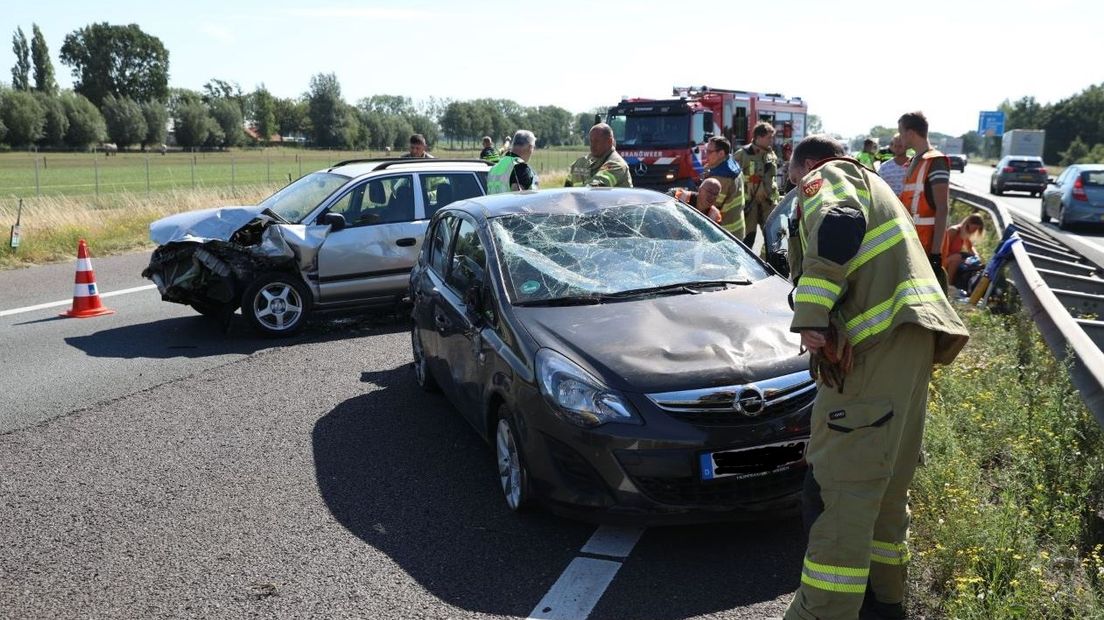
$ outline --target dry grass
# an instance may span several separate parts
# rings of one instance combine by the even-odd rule
[[[24,199],[21,220],[21,246],[14,251],[5,240],[0,252],[0,270],[32,264],[73,259],[79,239],[86,239],[95,256],[104,256],[153,246],[148,237],[148,226],[152,221],[173,213],[233,204],[255,204],[274,190],[272,186],[239,187],[235,193],[229,188],[169,191],[148,196],[141,194],[118,194],[100,198],[63,196]],[[5,201],[0,204],[0,221],[10,225],[16,221],[18,201]]]

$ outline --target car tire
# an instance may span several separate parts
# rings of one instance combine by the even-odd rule
[[[243,294],[241,306],[242,312],[252,327],[264,336],[271,337],[285,337],[298,333],[305,325],[311,302],[309,293],[298,277],[287,273],[277,272],[269,272],[261,275],[248,286]]]
[[[1044,224],[1050,222],[1050,217],[1046,209],[1046,205],[1045,200],[1041,200],[1040,207],[1040,222]]]
[[[990,183],[989,193],[993,195],[998,195],[998,194],[995,183],[992,179]]]
[[[1069,230],[1070,224],[1066,220],[1065,216],[1066,212],[1064,206],[1060,204],[1057,219],[1057,225],[1059,229],[1064,231]]]
[[[507,505],[513,513],[524,511],[531,503],[531,487],[525,459],[512,412],[504,403],[498,407],[497,420],[494,444],[500,487]]]
[[[424,348],[416,324],[413,324],[411,330],[411,340],[413,360],[413,368],[417,384],[423,391],[433,393],[441,391],[439,385],[434,377],[425,357]]]

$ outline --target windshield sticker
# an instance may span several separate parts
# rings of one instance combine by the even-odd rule
[[[541,284],[534,280],[527,280],[520,286],[520,290],[523,294],[530,295],[537,292],[541,288]]]

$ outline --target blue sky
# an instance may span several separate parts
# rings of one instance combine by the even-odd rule
[[[43,29],[61,86],[72,86],[71,72],[57,60],[65,35],[92,22],[134,23],[162,40],[170,53],[170,86],[198,89],[212,77],[237,82],[248,92],[261,82],[282,98],[302,94],[314,73],[335,72],[348,102],[379,93],[466,99],[481,97],[511,98],[525,105],[555,104],[576,112],[617,102],[621,96],[667,96],[672,85],[704,85],[801,96],[829,130],[850,137],[879,124],[892,126],[902,112],[923,109],[935,130],[956,135],[976,127],[978,112],[1030,93],[1043,102],[1053,102],[1104,80],[1099,29],[1104,20],[1104,4],[1090,1],[918,2],[817,2],[800,0],[752,3],[731,0],[697,4],[667,0],[541,3],[470,0],[463,2],[390,2],[323,0],[294,3],[278,1],[106,2],[44,1],[6,3],[0,23],[0,80],[10,83],[11,33],[20,25],[30,38],[32,21]],[[912,70],[916,53],[930,60]]]

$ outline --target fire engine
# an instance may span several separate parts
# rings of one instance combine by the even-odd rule
[[[702,179],[705,142],[714,135],[722,135],[729,139],[735,150],[750,142],[753,128],[759,121],[769,121],[776,127],[775,150],[781,161],[788,160],[793,145],[804,137],[807,111],[807,106],[802,98],[708,87],[681,87],[675,86],[670,99],[623,98],[621,102],[608,110],[607,121],[613,130],[619,151],[629,165],[632,172],[634,186],[664,191],[673,187],[695,187]]]

